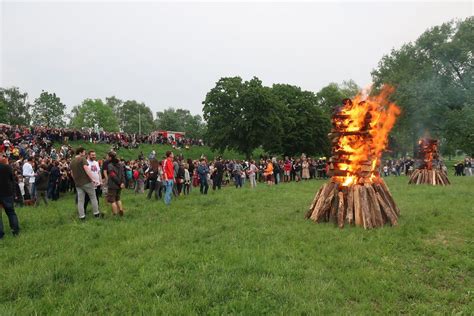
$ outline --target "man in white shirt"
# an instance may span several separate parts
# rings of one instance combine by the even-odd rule
[[[95,191],[98,203],[99,203],[99,199],[102,195],[101,184],[103,184],[99,163],[96,160],[96,154],[92,149],[88,154],[87,161],[93,177],[92,178],[95,187]],[[84,210],[86,211],[87,206],[90,200],[87,194],[85,197],[84,206]]]
[[[25,186],[27,186],[31,200],[35,195],[34,188],[35,179],[35,175],[33,167],[34,163],[34,161],[32,157],[30,157],[23,165],[22,174],[23,174]]]

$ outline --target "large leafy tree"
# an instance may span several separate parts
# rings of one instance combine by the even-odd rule
[[[185,109],[176,109],[171,107],[164,110],[156,113],[156,119],[155,124],[158,130],[169,130],[176,131],[185,132],[187,137],[198,139],[202,139],[204,137],[206,126],[202,119],[201,115],[192,115],[190,111]]]
[[[95,128],[96,125],[106,131],[113,132],[119,131],[119,126],[117,118],[114,114],[112,109],[108,106],[100,99],[86,99],[79,105],[74,107],[71,114],[71,120],[70,125],[74,128],[81,128],[85,127],[90,128]]]
[[[112,97],[106,97],[105,101],[106,105],[110,107],[117,118],[121,117],[120,116],[120,111],[123,104],[123,101],[114,96],[110,96]],[[122,127],[122,126],[123,125],[119,126]]]
[[[393,98],[402,109],[402,114],[393,131],[402,152],[408,152],[413,148],[420,136],[429,135],[444,139],[444,152],[448,149],[454,150],[456,141],[452,132],[448,133],[448,117],[452,120],[460,116],[450,115],[451,111],[461,111],[464,107],[473,105],[473,91],[472,78],[474,74],[473,54],[474,50],[474,18],[470,17],[462,21],[452,21],[429,29],[420,36],[415,42],[406,44],[400,48],[383,57],[378,66],[372,73],[373,78],[376,88],[385,83],[393,85],[397,88]],[[467,127],[468,133],[474,129],[472,125]]]
[[[455,151],[455,149],[459,149],[470,155],[474,156],[474,129],[472,128],[474,120],[474,106],[470,105],[466,105],[461,109],[457,109],[449,112],[446,117],[446,138],[450,139],[448,151],[446,152],[451,153]]]
[[[285,84],[275,84],[272,88],[273,94],[284,104],[285,108],[282,117],[282,125],[284,132],[281,139],[281,151],[286,155],[292,155],[296,153],[305,153],[310,155],[317,154],[327,154],[330,150],[327,135],[330,129],[330,119],[328,114],[318,104],[318,100],[313,92],[301,90],[299,87]]]
[[[31,116],[31,105],[28,101],[28,94],[25,92],[21,92],[16,86],[11,88],[0,88],[0,122],[12,125],[22,125],[26,126],[30,124]]]
[[[278,152],[281,148],[281,141],[283,133],[281,114],[284,113],[284,105],[272,92],[271,88],[263,86],[261,81],[256,77],[244,83],[240,77],[221,78],[206,96],[203,109],[204,117],[208,124],[207,137],[212,147],[222,151],[227,148],[236,150],[250,157],[253,150],[260,146],[269,151]]]
[[[54,93],[50,93],[43,90],[40,95],[35,101],[32,107],[32,116],[33,124],[36,125],[51,127],[63,127],[65,123],[64,118],[66,105],[62,103],[59,97]]]
[[[134,100],[128,100],[123,103],[119,110],[119,119],[120,125],[123,131],[127,133],[135,133],[139,134],[140,129],[142,134],[148,134],[155,130],[152,111],[144,103],[140,103]]]
[[[315,96],[316,104],[325,109],[329,112],[335,107],[340,105],[342,100],[346,98],[352,98],[360,91],[360,87],[352,80],[349,80],[342,83],[343,84],[331,83],[321,89]]]

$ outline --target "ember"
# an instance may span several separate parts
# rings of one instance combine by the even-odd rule
[[[329,173],[332,177],[330,182],[322,186],[316,195],[306,216],[316,222],[327,221],[335,222],[342,228],[345,223],[352,224],[366,228],[380,227],[388,222],[392,225],[396,225],[400,213],[386,185],[378,172],[381,155],[387,144],[388,134],[400,112],[399,108],[388,100],[389,95],[394,91],[392,87],[384,86],[379,95],[366,98],[361,94],[352,99],[345,99],[342,106],[335,111],[332,120],[333,128],[328,136],[332,143],[332,156],[330,160]]]
[[[427,138],[419,139],[416,160],[417,158],[417,168],[410,177],[409,184],[421,184],[442,185],[446,185],[450,184],[447,174],[441,169],[442,165],[438,151],[438,140]]]

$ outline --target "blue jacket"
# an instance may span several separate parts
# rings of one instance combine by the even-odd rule
[[[206,178],[208,173],[209,173],[209,167],[207,165],[203,166],[204,165],[199,165],[198,168],[198,174],[200,178]]]

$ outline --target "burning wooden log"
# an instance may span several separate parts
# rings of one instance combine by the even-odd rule
[[[427,184],[435,186],[438,185],[449,185],[450,183],[446,173],[441,168],[440,157],[438,151],[438,140],[425,138],[419,140],[416,158],[418,168],[414,170],[409,180],[408,184]]]
[[[389,191],[386,191],[386,184],[380,185],[383,181],[383,178],[378,178],[376,183],[355,184],[350,186],[344,186],[340,183],[330,182],[323,185],[318,192],[305,217],[316,222],[323,222],[330,221],[342,228],[345,224],[350,225],[362,226],[367,229],[370,228],[381,227],[388,223],[393,226],[398,224],[399,209],[394,205],[393,199]]]
[[[376,171],[379,165],[381,154],[387,142],[388,133],[393,126],[396,117],[399,113],[399,108],[385,100],[394,89],[384,87],[380,95],[362,101],[359,95],[353,100],[344,100],[343,105],[337,109],[332,118],[333,124],[333,129],[329,135],[333,148],[330,160],[328,175],[332,177],[330,182],[326,183],[319,189],[305,217],[318,223],[323,222],[332,222],[342,229],[346,225],[362,226],[367,229],[383,226],[387,223],[393,226],[398,224],[398,218],[400,212],[383,180]],[[375,123],[372,118],[378,118]]]

